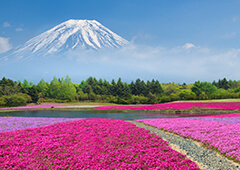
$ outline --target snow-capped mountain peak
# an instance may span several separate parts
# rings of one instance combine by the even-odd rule
[[[128,41],[124,39],[107,28],[98,22],[94,20],[75,20],[71,19],[58,25],[47,31],[33,38],[28,41],[22,46],[15,50],[14,54],[19,54],[23,57],[35,55],[46,55],[53,54],[68,50],[80,48],[87,49],[95,49],[95,50],[103,48],[118,48],[127,45]]]

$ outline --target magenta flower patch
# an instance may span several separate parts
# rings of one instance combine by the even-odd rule
[[[240,110],[240,102],[211,102],[207,103],[199,102],[174,102],[170,103],[155,104],[149,105],[118,105],[106,106],[96,107],[96,109],[109,110],[189,110],[193,109],[208,110]]]
[[[196,170],[199,169],[195,163],[185,157],[186,156],[177,152],[169,147],[167,143],[158,136],[150,133],[146,129],[139,128],[132,124],[122,120],[106,119],[84,119],[82,120],[69,122],[65,122],[43,127],[0,133],[0,169],[75,169],[159,169],[169,169],[173,170],[182,169],[192,169]]]

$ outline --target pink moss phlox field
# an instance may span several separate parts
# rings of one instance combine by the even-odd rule
[[[15,109],[35,109],[48,108],[55,107],[59,107],[70,106],[68,105],[54,104],[42,104],[40,105],[26,106],[12,107],[0,108],[0,110]]]
[[[213,117],[218,118],[229,117],[227,118],[232,117],[240,117],[240,113],[236,113],[232,114],[229,114],[217,115],[203,116],[206,117]]]
[[[233,116],[231,117],[224,117],[218,116],[220,117],[214,116],[216,117],[207,117],[185,118],[163,119],[147,119],[137,120],[149,125],[171,132],[178,134],[181,136],[194,139],[199,141],[205,144],[211,149],[216,148],[220,151],[221,154],[225,154],[226,156],[236,160],[236,161],[240,161],[240,117]]]
[[[43,127],[0,133],[0,169],[72,169],[136,169],[169,169],[174,170],[185,169],[199,169],[195,163],[185,157],[186,156],[170,148],[167,143],[155,134],[151,134],[147,130],[137,127],[130,123],[115,119],[84,119],[82,120],[69,122],[65,122]]]
[[[78,120],[82,118],[52,118],[34,117],[0,117],[0,132],[3,132],[16,130],[21,129],[32,128],[36,127],[45,126],[57,123],[68,121]]]
[[[238,113],[236,114],[219,115],[207,116],[187,118],[185,119],[203,120],[218,122],[227,123],[236,124],[240,124],[240,113]]]
[[[108,106],[96,107],[96,109],[109,110],[161,110],[159,109],[166,110],[189,110],[193,109],[210,110],[240,110],[240,102],[211,102],[207,103],[201,102],[173,102],[171,103],[154,104],[150,105],[126,105],[122,106],[116,105]]]

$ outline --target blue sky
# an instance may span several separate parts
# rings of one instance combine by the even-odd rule
[[[67,1],[63,0],[33,0],[1,0],[0,11],[0,24],[1,22],[0,33],[0,37],[10,38],[9,42],[15,47],[20,44],[58,24],[69,19],[94,19],[98,21],[121,36],[130,41],[137,36],[137,41],[154,45],[161,45],[167,47],[171,47],[181,45],[190,42],[197,45],[216,48],[238,48],[238,42],[240,31],[240,13],[239,11],[240,1],[204,0],[159,0],[134,0],[130,1],[126,0],[117,1],[95,0],[84,1],[76,0],[71,0]],[[9,27],[4,27],[4,23],[10,23]]]
[[[170,59],[164,63],[171,63],[175,61],[177,56],[182,57],[182,60],[178,58],[176,64],[179,62],[185,67],[183,63],[192,60],[191,64],[205,62],[202,66],[198,65],[199,69],[206,68],[204,73],[198,74],[197,70],[187,77],[185,81],[205,80],[209,80],[221,78],[225,77],[233,79],[240,79],[239,75],[235,73],[240,71],[236,65],[240,60],[239,54],[240,44],[240,10],[239,12],[240,1],[236,0],[144,0],[123,0],[119,1],[109,0],[89,0],[87,1],[77,0],[0,0],[0,53],[16,47],[21,44],[47,30],[69,19],[95,19],[111,30],[129,41],[131,41],[140,48],[142,46],[150,51],[143,52],[147,55],[154,49],[164,49],[163,51]],[[175,76],[163,80],[170,81],[181,81]],[[219,70],[226,65],[223,64],[227,64],[226,68],[219,74]],[[150,79],[155,76],[142,76],[146,79]],[[146,66],[151,68],[152,63]],[[174,75],[174,71],[168,75]],[[195,79],[193,74],[198,75]],[[180,50],[180,48],[187,50],[189,51]],[[192,69],[189,67],[186,72]],[[206,72],[213,72],[210,75]],[[213,65],[215,61],[217,65]],[[195,58],[194,62],[192,58]]]

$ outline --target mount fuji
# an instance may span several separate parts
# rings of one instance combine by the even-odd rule
[[[84,79],[88,78],[89,76],[93,76],[112,79],[113,78],[123,77],[127,74],[133,72],[132,69],[131,61],[125,53],[126,50],[131,47],[131,43],[110,30],[95,20],[69,20],[54,27],[31,39],[24,44],[16,48],[1,54],[0,55],[0,77],[7,77],[18,80],[27,78],[33,81],[39,81],[39,79],[43,78],[47,80],[51,80],[53,76],[63,77],[69,74],[73,80],[79,80],[80,77]],[[140,74],[138,70],[137,74]]]
[[[10,58],[23,59],[30,58],[34,58],[37,56],[46,56],[55,55],[61,54],[67,51],[73,51],[78,49],[83,50],[96,50],[108,48],[119,48],[127,45],[129,42],[115,33],[110,30],[98,22],[94,20],[75,20],[71,19],[58,25],[47,31],[31,39],[21,46],[18,47],[9,54],[2,58],[6,60]]]

